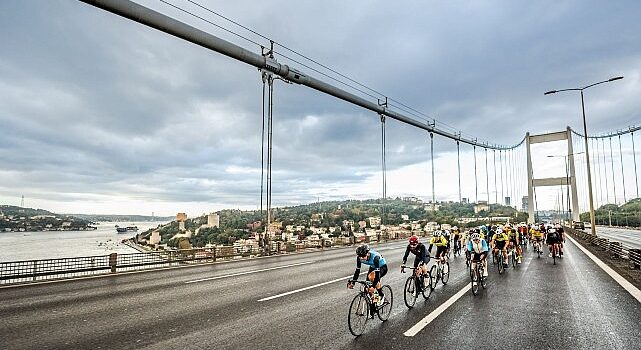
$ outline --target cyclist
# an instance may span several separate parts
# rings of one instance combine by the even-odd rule
[[[369,270],[367,275],[367,279],[372,282],[372,286],[367,290],[370,294],[374,293],[375,288],[378,292],[380,299],[377,301],[379,306],[386,302],[382,287],[381,279],[386,275],[388,268],[385,259],[378,252],[371,250],[367,244],[364,244],[359,246],[356,250],[357,259],[356,260],[356,269],[354,273],[353,279],[348,282],[347,287],[352,289],[355,284],[351,281],[356,281],[360,273],[361,264],[369,265]]]
[[[432,249],[433,245],[437,247],[437,249],[435,257],[438,259],[442,259],[446,256],[447,250],[448,241],[444,238],[441,231],[435,230],[433,236],[429,242],[428,252],[431,254]]]
[[[442,233],[442,235],[445,239],[447,241],[446,254],[448,254],[450,250],[450,238],[451,232],[448,230],[443,230]]]
[[[510,225],[506,225],[506,232],[508,235],[509,239],[509,243],[508,245],[510,249],[513,248],[515,249],[517,256],[517,263],[521,265],[521,249],[518,230],[514,230]]]
[[[459,257],[460,256],[461,240],[461,233],[460,229],[456,226],[452,227],[452,233],[453,237],[452,238],[454,246],[454,254],[458,253]]]
[[[469,241],[471,241],[471,237],[474,233],[478,231],[478,229],[472,228],[471,228],[462,233],[459,241],[459,245],[462,247],[467,247]],[[466,265],[470,266],[469,265],[470,258],[470,254],[468,250],[466,249],[465,248]]]
[[[475,269],[475,262],[482,262],[484,269],[483,278],[488,276],[487,260],[487,256],[489,253],[489,249],[486,241],[480,238],[480,233],[476,233],[471,234],[471,240],[467,244],[466,248],[466,252],[469,252],[472,256],[472,269]]]
[[[548,257],[552,257],[553,253],[554,253],[554,249],[553,249],[556,244],[557,248],[558,246],[561,242],[561,237],[559,232],[557,232],[557,228],[552,227],[547,230],[546,241],[546,243],[548,246],[550,252]],[[557,252],[558,254],[558,249]]]
[[[563,256],[563,243],[565,243],[565,235],[564,230],[560,223],[557,223],[555,226],[556,229],[559,234],[560,238],[560,243],[558,244],[559,256],[561,259]]]
[[[414,235],[409,238],[409,242],[406,249],[401,267],[401,272],[404,272],[404,268],[408,257],[410,252],[415,255],[415,257],[413,265],[418,276],[420,271],[423,275],[427,275],[427,264],[430,258],[428,254],[427,255],[427,250],[424,244],[419,242],[419,240],[417,236]],[[419,266],[420,264],[420,269],[415,269]]]
[[[541,246],[543,238],[543,232],[541,231],[539,226],[535,225],[534,224],[530,230],[530,235],[532,242],[533,245],[535,241],[538,245],[539,249],[541,249]]]
[[[507,245],[509,238],[507,234],[505,234],[501,228],[497,228],[495,234],[493,235],[491,245],[492,243],[493,252],[495,256],[497,255],[499,250],[501,250],[504,258],[503,263],[504,267],[508,267],[507,260],[508,262],[507,253]]]

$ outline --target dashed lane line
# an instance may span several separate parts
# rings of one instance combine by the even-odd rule
[[[351,275],[332,280],[302,288],[283,293],[276,295],[260,299],[257,301],[260,302],[267,301],[275,299],[289,295],[297,293],[322,286],[340,281],[346,281],[351,277]],[[366,274],[369,271],[366,271],[359,274],[360,275]]]
[[[428,325],[454,303],[467,292],[471,289],[471,282],[466,284],[461,290],[451,297],[446,301],[411,328],[404,333],[404,336],[411,337],[415,336],[417,334]]]
[[[208,281],[214,280],[231,277],[256,273],[261,272],[286,268],[314,263],[314,261],[305,262],[280,266],[269,268],[249,271],[232,274],[225,275],[206,278],[188,281],[184,282],[186,284]]]

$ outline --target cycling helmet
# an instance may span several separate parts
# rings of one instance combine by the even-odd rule
[[[356,252],[357,256],[362,257],[366,256],[369,251],[369,246],[366,244],[362,244],[364,245],[360,245],[356,250]]]
[[[460,229],[456,226],[453,226],[452,229],[454,231]]]
[[[434,237],[438,237],[442,235],[442,232],[439,230],[437,230],[433,232],[432,235]]]
[[[480,239],[480,234],[475,232],[475,234],[474,232],[471,236],[471,239],[474,240]]]
[[[499,228],[497,228],[496,233],[498,234],[502,234],[503,233],[503,229]]]
[[[409,238],[409,244],[412,245],[417,245],[419,240],[417,236],[414,235]]]

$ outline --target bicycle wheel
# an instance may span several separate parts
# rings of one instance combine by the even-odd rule
[[[404,289],[404,300],[405,304],[408,308],[412,308],[415,304],[418,295],[417,284],[417,280],[413,277],[415,276],[411,276],[407,278]]]
[[[381,289],[383,290],[385,298],[385,303],[377,309],[378,318],[382,321],[386,321],[389,317],[393,304],[393,294],[390,285],[384,285]]]
[[[441,280],[444,286],[445,285],[446,285],[449,280],[449,262],[447,262],[443,265],[441,275]]]
[[[473,295],[477,295],[478,294],[480,281],[479,280],[479,271],[478,267],[476,268],[475,268],[473,273],[472,274],[472,279],[471,277],[472,283],[472,293]]]
[[[516,250],[512,250],[511,254],[511,258],[510,258],[512,266],[514,269],[516,266]]]
[[[348,317],[348,324],[350,332],[355,336],[360,336],[363,332],[365,328],[367,322],[369,318],[369,304],[366,298],[363,294],[360,293],[354,297],[351,303],[349,312]]]
[[[431,288],[432,283],[432,279],[431,275],[425,275],[423,279],[423,285],[422,292],[424,299],[429,299],[430,296],[432,292],[432,286]]]
[[[437,267],[438,266],[434,265],[430,268],[430,271],[431,287],[433,290],[436,286],[438,282],[438,278]]]
[[[479,272],[481,283],[482,288],[485,289],[486,289],[487,285],[487,278],[488,277],[484,276],[484,268],[481,267]]]
[[[501,274],[504,272],[505,268],[503,264],[503,255],[501,251],[497,260],[498,270],[499,274]]]
[[[552,253],[553,260],[553,264],[556,265],[556,254],[557,256],[556,251],[557,251],[556,246],[553,246]]]

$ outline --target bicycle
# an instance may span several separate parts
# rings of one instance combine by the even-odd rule
[[[405,273],[404,269],[407,268],[413,271],[412,275],[407,278],[404,288],[404,300],[405,304],[408,308],[412,308],[414,306],[419,293],[422,293],[423,297],[427,300],[430,296],[432,291],[431,283],[432,279],[430,274],[423,274],[417,275],[416,270],[420,270],[421,265],[416,268],[402,265],[403,273]]]
[[[446,285],[449,279],[449,263],[445,257],[441,258],[431,257],[438,260],[430,269],[431,283],[432,289],[436,288],[439,278],[444,285]]]
[[[351,333],[355,336],[361,336],[369,319],[373,319],[375,313],[382,322],[386,321],[390,315],[393,304],[393,296],[391,288],[388,284],[382,286],[385,296],[385,301],[381,306],[377,306],[378,291],[370,294],[368,290],[373,284],[369,281],[353,281],[351,280],[347,283],[357,283],[362,284],[361,290],[353,299],[350,305],[348,317],[348,326]]]
[[[538,254],[537,258],[540,258],[543,252],[542,251],[542,244],[540,240],[536,240],[536,238],[533,243],[534,252]]]
[[[553,243],[552,245],[552,249],[551,249],[553,260],[553,264],[556,265],[557,254],[558,256],[559,254],[559,244],[557,243]]]
[[[503,255],[503,251],[499,249],[498,253],[493,253],[493,260],[495,259],[499,274],[501,274],[505,271],[505,267],[503,263],[504,259]]]
[[[472,284],[471,282],[472,288],[472,294],[476,296],[479,291],[479,283],[485,290],[487,286],[487,278],[484,274],[484,264],[479,260],[473,260],[472,262],[475,266],[474,270],[471,276]]]
[[[454,256],[460,256],[461,254],[461,243],[459,239],[455,239],[453,244],[454,248]]]
[[[516,257],[517,252],[514,246],[512,246],[508,251],[508,265],[511,264],[514,269],[517,266]]]

